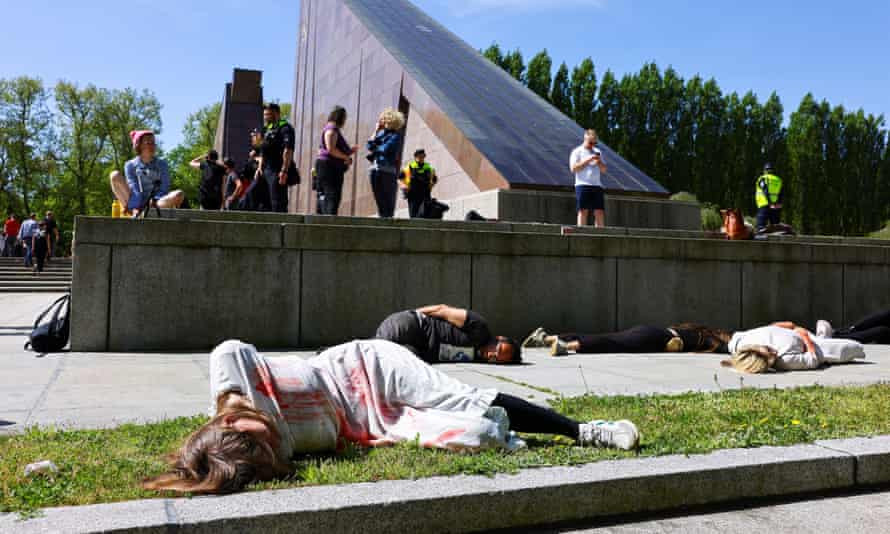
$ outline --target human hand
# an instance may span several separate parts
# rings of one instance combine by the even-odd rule
[[[355,145],[351,147],[351,153],[354,154],[358,153],[360,149],[361,148],[357,145]]]
[[[287,171],[281,170],[278,175],[279,177],[279,185],[283,186],[287,185]]]

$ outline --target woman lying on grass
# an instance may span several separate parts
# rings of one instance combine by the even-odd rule
[[[211,397],[215,404],[215,417],[191,436],[171,460],[172,471],[143,483],[145,489],[214,494],[237,492],[252,483],[286,477],[294,473],[289,459],[296,454],[333,451],[346,442],[374,448],[417,439],[422,446],[459,451],[476,451],[489,448],[514,450],[525,445],[513,432],[556,434],[571,437],[583,446],[612,447],[631,451],[639,445],[639,432],[630,421],[578,423],[551,410],[493,390],[474,388],[432,368],[400,345],[379,341],[356,341],[329,350],[307,361],[296,357],[264,358],[254,347],[234,340],[221,344],[210,356]]]

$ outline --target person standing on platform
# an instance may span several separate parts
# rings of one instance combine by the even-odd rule
[[[195,169],[200,169],[202,177],[199,189],[200,204],[202,209],[210,211],[219,211],[223,206],[224,197],[223,192],[226,173],[224,167],[219,164],[219,153],[215,150],[211,150],[204,156],[200,156],[190,162],[190,166]]]
[[[279,105],[271,102],[264,107],[264,121],[266,125],[264,131],[264,139],[262,148],[263,162],[263,175],[269,190],[271,211],[285,214],[288,210],[288,174],[293,161],[295,146],[295,130],[286,120],[281,118],[281,110]]]
[[[369,151],[368,159],[371,164],[369,174],[371,187],[378,207],[378,214],[380,218],[393,218],[395,211],[398,188],[397,178],[399,164],[398,159],[400,152],[402,137],[400,131],[404,125],[404,115],[396,110],[387,108],[379,117],[375,134],[369,140],[366,147]]]
[[[316,165],[317,198],[318,206],[317,213],[324,215],[337,215],[341,200],[345,173],[353,163],[353,157],[359,150],[358,146],[350,147],[342,133],[342,129],[345,125],[347,118],[347,113],[344,107],[336,106],[329,115],[328,120],[323,130]]]
[[[601,151],[597,148],[598,138],[596,131],[591,129],[585,132],[584,143],[572,151],[570,159],[570,168],[575,177],[576,200],[577,206],[577,226],[585,226],[589,224],[590,213],[593,212],[597,229],[605,227],[605,196],[602,181],[602,174],[607,172],[607,167],[602,157]]]
[[[778,225],[781,221],[781,213],[783,206],[783,199],[784,193],[783,180],[772,172],[774,171],[772,164],[768,163],[764,166],[764,174],[757,179],[755,197],[757,209],[757,231],[762,232],[772,225]]]
[[[414,159],[403,171],[400,179],[402,188],[409,205],[409,214],[411,218],[427,218],[426,208],[428,204],[432,202],[432,191],[438,180],[435,170],[426,160],[426,154],[424,149],[418,149],[414,154]]]
[[[4,225],[6,247],[3,252],[3,257],[17,257],[17,250],[18,234],[21,226],[16,217],[13,213],[10,213]]]

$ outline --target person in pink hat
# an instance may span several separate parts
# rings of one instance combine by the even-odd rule
[[[156,157],[157,147],[154,132],[145,130],[132,131],[130,134],[137,157],[127,162],[123,174],[119,171],[113,171],[110,178],[112,191],[117,199],[126,210],[134,215],[138,215],[140,209],[145,205],[146,197],[154,191],[155,183],[159,182],[160,186],[153,196],[152,202],[161,208],[178,208],[183,203],[185,196],[181,190],[170,191],[170,178],[168,165],[166,161]]]

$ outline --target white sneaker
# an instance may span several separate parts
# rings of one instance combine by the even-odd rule
[[[819,337],[828,339],[833,337],[834,331],[832,326],[830,322],[826,320],[820,320],[817,322],[816,335]]]
[[[565,356],[569,356],[568,343],[565,342],[557,338],[551,345],[551,356],[558,357]]]
[[[538,328],[530,334],[522,343],[522,348],[541,348],[546,347],[545,339],[547,336],[547,332],[542,328]]]
[[[633,450],[639,447],[640,435],[638,429],[632,422],[625,420],[619,421],[593,421],[579,426],[579,443],[583,446],[591,446],[605,448],[616,448],[622,450]]]

